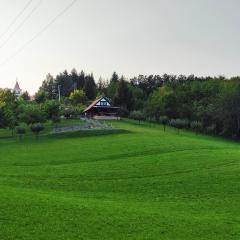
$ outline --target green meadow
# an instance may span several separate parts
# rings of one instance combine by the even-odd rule
[[[55,135],[49,134],[46,130],[43,135],[36,139],[29,134],[21,141],[16,138],[8,137],[9,133],[5,131],[0,131],[0,240],[55,240],[90,239],[150,239],[165,240],[210,239],[223,240],[240,239],[240,145],[235,142],[195,134],[183,131],[179,134],[173,129],[168,128],[164,133],[162,126],[145,124],[139,124],[129,121],[114,122],[114,130],[94,130]]]

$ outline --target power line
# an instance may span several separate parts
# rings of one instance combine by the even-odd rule
[[[12,38],[21,28],[25,23],[32,15],[39,7],[42,1],[43,0],[39,0],[38,4],[34,7],[31,11],[20,23],[15,29],[4,42],[0,45],[0,49],[4,47]]]
[[[69,4],[60,12],[47,24],[37,33],[29,40],[24,44],[13,54],[8,58],[0,64],[0,68],[1,67],[8,63],[11,59],[15,57],[19,54],[30,44],[41,35],[52,25],[64,14],[79,0],[74,0]]]
[[[34,0],[29,0],[24,6],[23,8],[13,20],[6,29],[0,36],[0,39],[2,39],[9,31],[12,27],[22,15],[28,7],[32,2]]]

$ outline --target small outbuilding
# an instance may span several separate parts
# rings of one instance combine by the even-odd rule
[[[90,118],[102,120],[119,120],[120,118],[118,114],[119,107],[116,107],[112,106],[112,105],[108,98],[104,97],[101,97],[92,102],[84,111],[85,116]]]

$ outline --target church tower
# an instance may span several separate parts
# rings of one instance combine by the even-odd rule
[[[18,81],[17,80],[14,88],[13,91],[17,96],[20,96],[22,92],[22,91],[19,85]]]

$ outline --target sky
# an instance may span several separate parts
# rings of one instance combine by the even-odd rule
[[[96,79],[100,77],[109,78],[114,71],[128,78],[141,74],[194,74],[200,76],[213,75],[224,75],[228,77],[240,75],[240,0],[120,0],[76,0],[63,14],[63,12],[74,0],[0,0],[0,88],[12,88],[17,78],[22,89],[28,91],[32,94],[37,91],[48,72],[55,75],[66,69],[70,72],[74,67],[79,71],[83,70],[88,73],[93,73]]]

